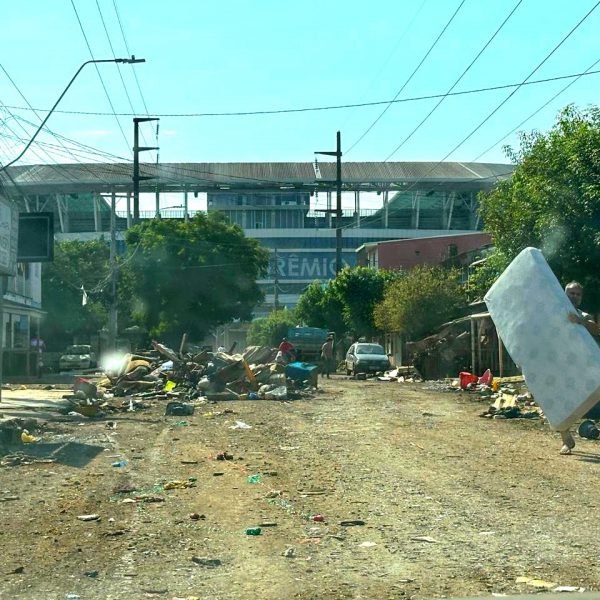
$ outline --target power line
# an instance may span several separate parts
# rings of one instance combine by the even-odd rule
[[[452,91],[458,84],[484,52],[509,20],[520,5],[523,0],[518,0],[513,8],[493,34],[480,50],[475,57],[447,91],[447,94],[451,93]],[[384,162],[386,162],[404,146],[421,127],[432,115],[448,96],[443,96],[438,102],[421,121],[396,147],[387,157]]]
[[[542,84],[562,80],[577,78],[584,76],[598,74],[600,70],[588,71],[590,72],[575,73],[539,79],[530,81],[496,85],[448,93],[440,93],[388,100],[325,106],[267,110],[222,112],[190,113],[153,113],[158,117],[183,118],[253,116],[324,111],[368,107],[411,102],[482,93],[520,87]],[[113,113],[98,111],[80,111],[55,109],[55,113],[89,116],[113,116]],[[31,108],[13,105],[6,105],[9,109],[28,111],[46,111],[49,109],[37,108]],[[137,113],[122,113],[116,113],[117,116],[132,117]]]
[[[444,161],[451,155],[469,139],[513,96],[519,91],[519,90],[547,61],[563,44],[584,22],[600,4],[599,0],[573,28],[562,39],[552,50],[530,73],[505,99],[501,102],[465,137],[449,152],[446,155],[440,162]]]
[[[96,4],[102,23],[107,39],[109,45],[113,56],[113,58],[117,58],[107,26],[98,0],[96,0]],[[121,67],[122,66],[118,65],[118,71],[121,82],[130,107],[131,111],[135,113],[136,112],[132,102],[131,98],[121,71]],[[144,135],[143,131],[141,131],[141,135],[145,146],[149,145]]]
[[[128,56],[132,56],[131,55],[124,30],[120,16],[117,5],[116,0],[113,0],[113,4],[115,12],[118,22]],[[136,70],[132,65],[132,70],[137,86],[145,111],[146,115],[149,116],[149,113],[144,96],[138,79]]]
[[[392,100],[396,100],[409,83],[425,61],[454,19],[464,4],[466,0],[461,0],[461,1],[457,8],[427,51],[417,66],[396,94]],[[347,154],[367,135],[384,115],[391,106],[393,102],[390,102],[379,115],[363,133],[344,153]]]
[[[124,132],[115,110],[111,99],[99,69],[98,65],[94,63],[95,68],[108,101],[120,131],[130,152],[129,142]],[[93,53],[86,34],[77,10],[74,0],[70,0],[82,33],[89,51],[92,60],[95,60]]]
[[[475,162],[484,155],[503,141],[514,132],[518,130],[527,122],[534,117],[574,84],[585,74],[595,67],[600,62],[599,58],[581,75],[571,81],[557,92],[551,98],[512,129],[493,144],[481,153],[471,162]]]
[[[366,97],[368,89],[371,88],[378,79],[385,69],[392,57],[396,52],[401,43],[426,4],[427,0],[422,0],[422,1],[419,7],[400,35],[395,45],[376,74],[372,79],[364,93],[362,95],[360,102]],[[350,114],[340,128],[343,130],[347,121],[350,117]]]
[[[0,62],[0,67],[13,86],[27,105],[31,108],[38,119],[42,122],[43,118],[38,113],[32,106],[20,88],[7,71],[4,66]],[[44,130],[51,134],[66,151],[78,162],[80,162],[77,158],[65,145],[54,132],[52,132],[49,128],[45,127]],[[7,111],[25,132],[25,128],[21,124],[19,119],[6,107]],[[35,127],[34,123],[26,122],[32,126]],[[36,141],[36,144],[41,148],[39,141]],[[88,171],[93,172],[89,168]],[[50,157],[49,154],[45,153]]]

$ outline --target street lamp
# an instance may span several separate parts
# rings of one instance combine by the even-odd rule
[[[145,62],[145,59],[139,59],[132,55],[131,58],[118,58],[110,59],[88,60],[81,65],[64,90],[50,110],[30,140],[20,154],[10,162],[0,167],[0,173],[16,162],[25,154],[39,133],[43,128],[51,115],[54,111],[79,74],[86,65],[93,63],[112,63],[135,64]]]

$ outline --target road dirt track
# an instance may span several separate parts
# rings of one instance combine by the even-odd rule
[[[64,599],[69,592],[87,598],[299,598],[425,598],[512,593],[533,589],[514,580],[523,576],[594,590],[600,590],[600,546],[595,517],[600,501],[596,482],[600,467],[600,443],[580,440],[572,457],[559,456],[560,439],[540,421],[482,419],[477,416],[488,406],[472,395],[431,391],[418,384],[354,381],[339,377],[326,382],[315,399],[288,402],[266,401],[225,402],[198,406],[193,417],[163,417],[164,405],[111,418],[117,429],[108,429],[105,421],[51,424],[43,439],[58,459],[56,463],[0,467],[0,599]],[[156,484],[196,477],[195,487],[162,491]],[[163,502],[122,502],[143,494],[164,498]],[[201,566],[192,557],[220,560],[219,566]],[[262,525],[262,536],[246,536],[245,528]],[[233,460],[216,461],[213,456],[225,450],[233,455]],[[96,513],[100,521],[82,522],[76,516]],[[251,425],[252,429],[231,429],[237,419]],[[125,468],[110,467],[122,457],[130,462]],[[325,516],[325,523],[309,520],[314,513]],[[248,483],[249,475],[261,474],[259,483]],[[341,521],[364,521],[364,525],[341,525]],[[127,486],[136,493],[116,493]],[[191,520],[193,511],[206,518]],[[291,547],[295,556],[282,556]]]

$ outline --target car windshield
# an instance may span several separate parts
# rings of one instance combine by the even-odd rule
[[[67,354],[89,354],[90,352],[90,346],[84,345],[72,345],[67,348],[66,353]]]
[[[377,355],[384,355],[385,353],[383,347],[377,344],[362,344],[356,347],[356,354]]]

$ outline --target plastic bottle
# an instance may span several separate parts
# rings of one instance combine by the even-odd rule
[[[258,536],[261,535],[262,531],[260,527],[250,527],[245,530],[246,535],[254,536]]]

